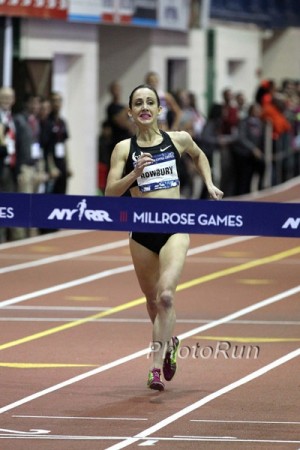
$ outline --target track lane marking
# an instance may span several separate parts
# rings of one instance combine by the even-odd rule
[[[35,245],[37,243],[46,241],[51,240],[55,240],[60,239],[64,237],[69,237],[78,234],[89,233],[93,231],[91,230],[63,230],[65,231],[60,231],[55,233],[55,237],[52,233],[50,233],[43,235],[26,238],[19,240],[13,241],[11,242],[1,243],[0,251],[13,248],[31,245]]]
[[[65,260],[82,257],[123,247],[128,245],[128,238],[121,240],[107,243],[97,246],[51,256],[28,262],[8,266],[0,268],[0,274],[4,274],[20,270],[24,270],[40,266],[41,265],[51,264]],[[241,242],[247,240],[255,238],[255,236],[239,236],[227,238],[213,243],[203,245],[189,250],[189,255],[215,249]]]
[[[241,337],[235,336],[205,336],[199,335],[201,336],[195,336],[192,338],[200,340],[217,341],[243,342],[241,343],[276,343],[281,342],[285,343],[292,342],[299,342],[300,338],[292,338],[270,337],[244,337],[246,336]]]
[[[188,406],[164,419],[161,421],[130,438],[125,439],[121,442],[107,448],[105,450],[120,450],[128,446],[146,438],[158,431],[199,408],[204,405],[227,393],[248,383],[293,359],[300,356],[300,348],[299,348],[283,356],[261,368],[218,390],[210,394]]]
[[[105,311],[71,322],[31,335],[12,341],[0,345],[0,351],[9,348],[51,335],[86,323],[99,318],[106,317],[142,304],[146,301],[144,296],[134,300],[117,306]],[[236,266],[218,271],[183,283],[178,286],[177,291],[181,291],[188,288],[210,281],[229,275],[231,275],[239,272],[283,259],[296,254],[300,252],[300,246],[286,251],[280,252],[271,256],[265,257]],[[92,276],[86,277],[88,279],[99,279],[100,273]],[[120,274],[123,268],[126,271],[131,270],[132,266],[131,265],[120,268]],[[108,273],[112,271],[104,271]],[[55,287],[57,291],[58,286]]]
[[[145,348],[127,356],[123,357],[87,372],[74,377],[57,384],[31,395],[0,408],[0,415],[19,406],[30,402],[36,399],[90,377],[111,369],[148,354],[149,352],[149,348]],[[300,292],[300,284],[296,287],[280,293],[272,297],[263,300],[257,303],[237,311],[217,320],[191,330],[178,336],[180,340],[190,337],[205,330],[213,328],[221,324],[225,323],[271,304],[275,303],[288,297],[296,294]]]
[[[294,248],[268,256],[257,259],[235,266],[215,272],[199,278],[196,278],[187,282],[180,284],[177,290],[180,291],[184,289],[189,288],[206,281],[211,281],[225,276],[234,274],[239,272],[257,267],[263,265],[279,261],[288,257],[293,256],[300,253],[300,246]]]
[[[59,262],[70,259],[77,258],[88,255],[101,252],[107,251],[118,248],[128,245],[128,239],[124,239],[119,241],[103,244],[97,246],[74,251],[62,254],[60,254],[48,257],[35,260],[30,262],[22,263],[0,268],[0,274],[3,274],[31,268],[38,267],[42,265],[54,263]]]
[[[31,363],[25,362],[27,363],[13,362],[0,362],[0,367],[12,368],[21,369],[35,369],[54,368],[58,368],[91,367],[98,367],[98,365],[94,364],[87,364],[73,363],[75,364],[69,363],[71,364],[63,363]]]
[[[5,300],[0,302],[0,308],[3,308],[7,306],[26,301],[30,299],[35,298],[42,295],[45,295],[82,284],[102,278],[118,274],[122,271],[122,267],[106,270],[97,274],[92,275],[78,279],[65,283],[47,288],[34,292],[26,294],[20,296]],[[233,237],[229,238],[209,244],[207,244],[193,248],[188,250],[188,256],[195,254],[203,253],[212,250],[226,246],[231,245],[255,238],[256,237],[250,236],[244,236],[240,237]],[[134,270],[133,264],[127,266],[123,266],[123,268],[128,268],[128,270]],[[73,256],[74,258],[74,252],[72,252]],[[46,263],[50,263],[47,257],[48,262]],[[62,261],[62,258],[58,259]],[[51,258],[51,262],[54,262]],[[67,260],[69,257],[67,255]],[[128,243],[128,239],[126,242]]]
[[[17,297],[0,302],[0,309],[13,304],[19,303],[35,298],[46,295],[66,289],[78,286],[83,284],[88,283],[104,278],[118,274],[127,272],[133,270],[134,268],[132,264],[123,266],[117,268],[105,270],[101,272],[78,279],[63,283],[50,287],[26,294],[21,295]]]

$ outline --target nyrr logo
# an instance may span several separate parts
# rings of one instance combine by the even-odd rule
[[[63,220],[70,221],[76,218],[80,221],[84,218],[89,221],[98,222],[113,222],[113,220],[109,217],[109,213],[104,210],[93,210],[87,208],[87,203],[86,199],[82,199],[77,205],[76,209],[72,209],[62,208],[64,209],[55,208],[48,217],[48,220]]]
[[[289,217],[291,218],[288,218],[284,224],[283,223],[282,229],[293,228],[291,229],[296,229],[300,228],[300,218],[295,218]]]

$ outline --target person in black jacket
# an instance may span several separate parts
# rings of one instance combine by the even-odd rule
[[[42,147],[43,147],[46,160],[46,166],[51,180],[49,183],[47,191],[54,194],[67,194],[67,185],[69,177],[72,176],[72,172],[70,168],[69,155],[67,142],[69,138],[68,126],[66,120],[61,116],[62,96],[57,92],[52,92],[50,97],[51,111],[43,125],[42,138]]]
[[[248,112],[248,116],[239,122],[237,137],[233,145],[233,150],[235,170],[235,195],[243,195],[251,192],[251,186],[254,175],[258,174],[258,190],[262,189],[263,185],[263,178],[265,170],[264,150],[265,134],[265,123],[261,118],[261,106],[257,103],[250,105]]]

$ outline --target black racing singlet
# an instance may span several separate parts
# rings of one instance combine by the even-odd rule
[[[179,175],[180,155],[168,134],[162,130],[160,130],[163,140],[160,144],[152,147],[138,147],[136,136],[132,137],[131,140],[130,149],[126,163],[125,170],[125,176],[133,170],[138,159],[142,153],[150,153],[154,161],[154,162],[145,168],[141,176],[133,183],[131,187],[138,186],[141,192],[147,192],[175,187],[180,184]]]

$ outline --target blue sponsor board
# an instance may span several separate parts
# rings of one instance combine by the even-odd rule
[[[16,194],[4,193],[0,195],[0,227],[10,228],[11,227],[23,227],[25,228],[30,226],[30,215],[29,213],[31,209],[31,196],[27,194]]]
[[[207,234],[271,236],[286,237],[300,237],[300,205],[295,203],[276,203],[237,201],[215,201],[151,199],[144,199],[125,197],[77,196],[67,195],[25,194],[0,194],[0,204],[7,217],[1,219],[2,226],[22,226],[61,229],[92,229],[122,231],[173,232],[181,232]],[[8,217],[13,212],[13,217]]]
[[[300,4],[299,0],[231,0],[211,0],[210,7],[210,17],[216,19],[243,22],[249,22],[265,28],[276,28],[299,27],[300,23]]]

